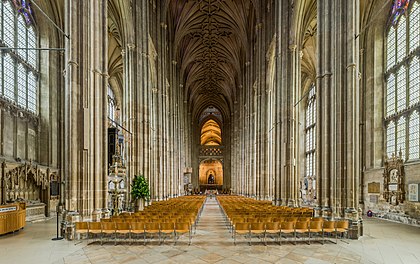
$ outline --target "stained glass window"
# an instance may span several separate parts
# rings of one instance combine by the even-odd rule
[[[386,150],[388,157],[393,154],[397,155],[401,150],[403,159],[410,160],[420,158],[419,120],[420,106],[420,60],[419,56],[420,44],[420,7],[419,0],[410,2],[406,1],[396,0],[392,10],[390,27],[387,34],[386,69],[385,78],[386,82],[385,101]]]
[[[2,16],[1,22],[0,41],[3,45],[10,48],[3,50],[3,57],[0,61],[0,77],[2,88],[1,96],[22,108],[31,112],[36,113],[37,109],[37,89],[38,77],[37,66],[37,39],[34,26],[33,14],[29,1],[21,0],[16,0],[12,1],[0,1],[0,8]]]
[[[306,166],[306,171],[304,181],[302,185],[303,190],[302,191],[306,194],[302,197],[305,201],[309,201],[315,198],[316,196],[315,184],[313,184],[315,181],[315,160],[316,138],[315,128],[316,122],[316,109],[315,90],[315,86],[312,86],[309,91],[308,97],[308,101],[306,110],[305,131],[305,144]]]
[[[394,26],[396,24],[400,16],[404,14],[409,6],[410,0],[394,0],[393,3],[391,15],[390,20],[391,18],[391,22]]]

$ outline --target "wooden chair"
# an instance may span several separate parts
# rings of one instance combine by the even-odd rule
[[[175,239],[175,245],[180,236],[180,235],[187,234],[188,234],[189,238],[189,246],[191,243],[192,235],[191,226],[189,222],[179,222],[175,223],[175,229],[174,233]]]
[[[160,242],[160,227],[159,223],[155,222],[151,222],[153,223],[145,223],[144,226],[144,246],[146,243],[147,234],[149,234],[151,235],[151,239],[154,235],[157,235]]]
[[[291,221],[285,221],[280,224],[280,246],[281,244],[281,236],[283,233],[285,237],[285,239],[288,234],[294,234],[292,235],[296,236],[295,231],[295,222]]]
[[[295,245],[297,241],[297,234],[307,234],[308,240],[309,238],[309,225],[307,221],[299,221],[295,223]],[[303,237],[302,238],[303,240]]]
[[[145,223],[143,222],[131,222],[130,225],[130,230],[132,241],[134,240],[133,236],[138,236],[139,234],[143,234],[143,241],[145,238],[145,232],[144,227]]]
[[[113,234],[114,236],[114,241],[116,244],[116,229],[115,222],[101,222],[101,246],[103,243],[103,238],[104,236],[108,237],[112,237]]]
[[[101,236],[101,244],[102,242],[102,229],[101,222],[88,222],[88,240],[89,238],[89,234],[93,235],[91,236],[93,237],[99,235]]]
[[[336,222],[334,221],[324,221],[323,224],[323,245],[325,242],[325,234],[331,234],[329,235],[335,234],[336,236],[336,240],[335,244],[337,244],[337,234],[335,226],[336,226]]]
[[[249,235],[249,223],[236,223],[233,227],[233,231],[234,245],[236,245],[236,235]]]
[[[264,239],[265,235],[265,224],[262,222],[251,222],[249,226],[249,243],[251,246],[252,239],[252,235],[255,235],[260,238],[265,245],[265,243]]]
[[[348,239],[348,234],[349,224],[348,220],[341,220],[336,222],[336,237],[339,233],[340,235],[343,239],[345,234],[347,239]]]
[[[161,223],[159,224],[160,234],[160,240],[161,238],[160,244],[163,243],[166,236],[171,236],[171,234],[174,238],[174,245],[175,243],[175,224],[171,222],[164,222],[166,223]]]
[[[324,240],[323,235],[323,221],[310,221],[309,223],[308,240],[310,245],[311,235],[312,234],[317,234],[322,236],[322,245]]]
[[[278,242],[280,238],[280,223],[278,222],[269,222],[265,223],[265,236],[264,240],[266,245],[266,237],[268,234],[273,235],[275,235],[275,241]]]
[[[86,235],[88,241],[88,232],[89,234],[88,222],[76,222],[75,225],[75,241],[77,236],[77,240],[80,240],[82,236],[82,235]]]
[[[246,218],[240,217],[236,217],[232,218],[232,219],[230,223],[230,228],[232,231],[232,235],[233,237],[233,232],[235,224],[238,223],[242,223],[246,222],[245,219]]]
[[[130,241],[131,243],[131,226],[129,222],[120,223],[116,222],[118,223],[115,223],[116,227],[115,234],[115,246],[117,242],[117,237],[118,235],[122,235],[125,239],[126,238],[128,234],[128,238]]]

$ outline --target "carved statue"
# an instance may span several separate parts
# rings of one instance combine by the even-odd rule
[[[215,179],[213,175],[214,174],[210,174],[208,178],[208,184],[215,184]]]

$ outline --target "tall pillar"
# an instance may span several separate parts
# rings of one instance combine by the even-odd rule
[[[347,121],[347,131],[348,131],[346,139],[347,153],[346,167],[347,187],[347,192],[346,211],[349,215],[350,218],[357,218],[358,203],[359,201],[358,197],[359,193],[356,189],[359,187],[360,163],[359,161],[360,153],[359,145],[360,141],[360,121],[359,108],[360,104],[359,83],[358,77],[359,73],[359,42],[357,37],[359,25],[359,17],[360,13],[358,1],[350,1],[343,5],[347,13],[347,19],[343,23],[347,26],[346,45],[346,63],[347,107],[345,114]]]
[[[77,210],[84,216],[88,216],[96,209],[104,208],[106,204],[107,189],[106,185],[107,163],[106,127],[107,121],[107,87],[108,79],[107,70],[108,66],[107,19],[107,1],[103,0],[87,1],[65,1],[65,9],[66,31],[70,33],[70,38],[66,43],[66,58],[67,64],[65,80],[65,101],[64,150],[64,176],[68,195],[65,200],[67,210]]]
[[[134,60],[134,56],[135,45],[132,43],[126,44],[126,48],[122,50],[122,55],[124,67],[124,84],[123,103],[122,124],[128,131],[123,130],[124,135],[125,149],[126,155],[127,181],[129,184],[127,184],[127,193],[131,192],[131,183],[134,175],[136,173],[134,169],[132,153],[133,147],[133,126],[134,122],[133,111],[133,104],[134,106],[133,97],[134,74],[135,72]]]

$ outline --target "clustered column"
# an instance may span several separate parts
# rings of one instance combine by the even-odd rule
[[[107,19],[107,1],[103,0],[93,1],[65,1],[66,30],[70,35],[70,39],[66,41],[66,59],[67,63],[65,79],[65,99],[64,149],[64,177],[67,184],[66,189],[67,196],[65,200],[67,210],[77,210],[84,216],[89,217],[95,209],[105,208],[106,200],[107,149],[106,140],[107,106],[107,85],[108,79],[107,70],[108,66]]]
[[[358,62],[359,56],[357,35],[359,14],[359,3],[350,1],[342,5],[330,0],[318,1],[318,30],[317,34],[318,50],[318,65],[316,93],[319,112],[317,119],[317,154],[316,175],[318,175],[318,202],[320,213],[325,216],[336,216],[357,219],[358,195],[356,189],[359,180],[360,166],[358,158],[360,156],[359,149],[360,125],[359,108],[359,99]]]

